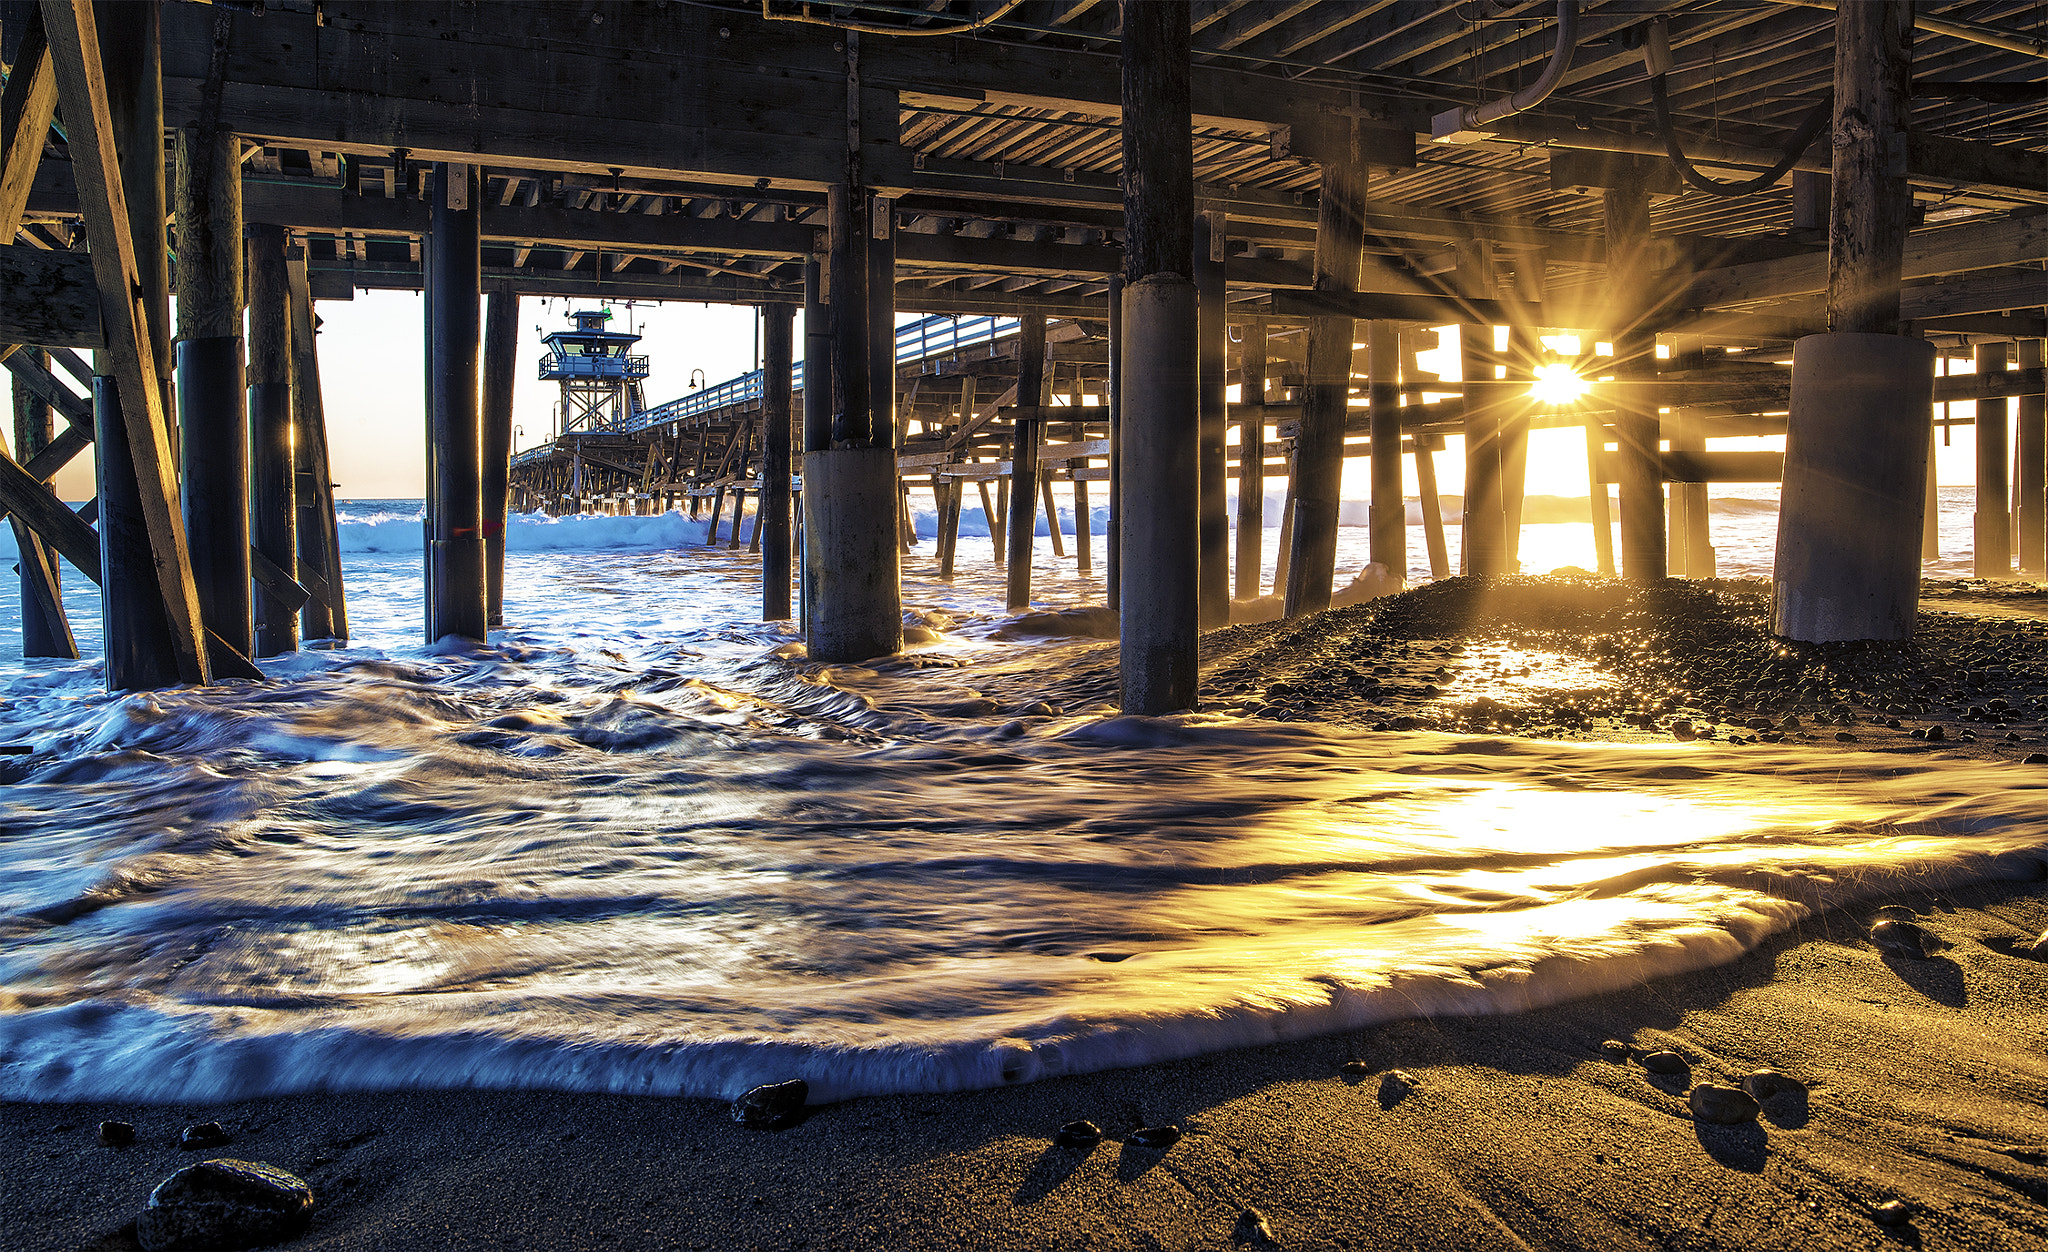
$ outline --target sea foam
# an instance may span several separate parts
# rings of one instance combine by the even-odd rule
[[[886,711],[934,703],[916,675],[860,671],[857,697],[826,674],[748,644],[576,649],[535,635],[460,653],[308,657],[281,683],[107,697],[21,692],[14,709],[37,723],[28,773],[0,798],[0,1099],[201,1101],[304,1091],[495,1087],[729,1097],[759,1082],[804,1077],[816,1099],[1000,1085],[1338,1031],[1409,1016],[1514,1012],[1733,958],[1820,909],[1888,890],[2042,875],[2042,794],[1997,763],[1752,747],[1594,745],[1354,731],[1208,718],[1068,717],[1019,738],[1000,712],[909,739]],[[967,665],[1021,645],[961,645]]]

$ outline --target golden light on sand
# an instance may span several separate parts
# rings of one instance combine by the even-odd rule
[[[1577,375],[1570,365],[1560,362],[1539,365],[1536,369],[1530,394],[1538,402],[1551,407],[1565,407],[1575,402],[1587,391],[1589,384]]]

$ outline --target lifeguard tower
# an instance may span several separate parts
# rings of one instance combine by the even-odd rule
[[[574,330],[556,332],[543,337],[548,351],[539,364],[539,379],[561,383],[560,434],[619,429],[635,414],[645,408],[642,383],[649,373],[649,357],[629,353],[641,336],[604,329],[613,315],[609,308],[592,311],[570,312]]]

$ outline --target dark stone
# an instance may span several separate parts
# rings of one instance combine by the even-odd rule
[[[240,1249],[279,1243],[305,1230],[315,1201],[310,1186],[298,1177],[268,1164],[216,1158],[183,1168],[157,1186],[136,1223],[136,1238],[146,1252],[198,1252],[215,1249]]]
[[[1182,1132],[1177,1126],[1165,1125],[1161,1126],[1141,1128],[1132,1132],[1127,1138],[1126,1143],[1143,1148],[1163,1150],[1178,1142],[1182,1136]]]
[[[1661,1050],[1644,1055],[1641,1062],[1644,1068],[1653,1073],[1669,1075],[1685,1074],[1690,1069],[1685,1059],[1675,1052],[1668,1050]]]
[[[1277,1246],[1277,1241],[1264,1215],[1254,1208],[1247,1207],[1238,1214],[1233,1230],[1233,1240],[1238,1243],[1259,1246]]]
[[[1607,1060],[1618,1064],[1626,1062],[1633,1051],[1628,1044],[1620,1040],[1608,1039],[1600,1045]]]
[[[1853,743],[1859,741],[1859,737],[1851,732],[1845,731],[1838,731],[1834,736],[1836,741],[1844,743]]]
[[[2034,752],[2027,755],[2023,760],[2023,764],[2048,764],[2048,753],[2038,752]]]
[[[795,1079],[777,1084],[765,1084],[751,1089],[733,1101],[731,1108],[733,1120],[750,1128],[761,1129],[779,1128],[791,1124],[799,1118],[808,1095],[808,1085],[804,1080]]]
[[[1894,1199],[1876,1207],[1872,1214],[1874,1220],[1883,1225],[1900,1225],[1909,1221],[1914,1213],[1913,1207],[1902,1201]]]
[[[1943,727],[1939,725],[1934,725],[1926,728],[1925,739],[1930,742],[1937,742],[1946,740],[1946,733]]]
[[[1390,1107],[1404,1098],[1419,1085],[1418,1081],[1411,1075],[1399,1070],[1391,1070],[1381,1076],[1379,1097],[1383,1106]]]
[[[218,1122],[207,1122],[190,1125],[184,1128],[180,1137],[180,1148],[187,1150],[206,1150],[222,1146],[230,1142],[230,1136]]]
[[[1876,910],[1873,916],[1873,921],[1886,920],[1912,921],[1919,915],[1908,906],[1894,904],[1882,906]]]
[[[129,1123],[117,1121],[104,1121],[98,1125],[98,1140],[101,1145],[111,1147],[124,1147],[133,1143],[136,1136],[135,1127]]]
[[[1352,1060],[1344,1063],[1340,1068],[1340,1075],[1348,1081],[1361,1081],[1371,1075],[1371,1068],[1366,1062],[1359,1060]]]
[[[1697,738],[1697,730],[1691,720],[1677,719],[1670,723],[1670,732],[1674,739],[1681,741],[1690,741]]]
[[[1884,919],[1872,927],[1870,937],[1882,954],[1918,960],[1927,958],[1939,943],[1934,936],[1921,927],[1910,922]]]
[[[1091,1148],[1100,1142],[1103,1133],[1094,1123],[1084,1120],[1076,1120],[1063,1125],[1055,1135],[1053,1142],[1058,1146],[1068,1148]]]
[[[1804,1094],[1807,1089],[1804,1083],[1772,1068],[1754,1071],[1743,1079],[1742,1085],[1745,1092],[1759,1103],[1779,1094],[1790,1093]]]
[[[1688,1094],[1688,1104],[1696,1120],[1725,1125],[1737,1125],[1754,1120],[1759,1110],[1759,1102],[1747,1093],[1732,1087],[1711,1083],[1702,1083],[1694,1086]]]

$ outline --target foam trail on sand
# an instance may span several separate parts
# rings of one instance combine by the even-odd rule
[[[0,1099],[200,1101],[314,1090],[490,1087],[730,1096],[759,1082],[804,1076],[816,1099],[990,1086],[1324,1033],[1417,1014],[1506,1013],[1730,959],[1820,908],[1900,886],[2041,875],[2043,795],[1997,763],[1766,748],[1607,746],[1360,732],[1213,719],[1066,718],[1047,733],[1005,737],[1002,715],[954,717],[945,732],[910,738],[890,709],[933,699],[915,673],[861,676],[858,692],[748,641],[580,648],[531,634],[458,654],[308,655],[278,684],[93,697],[62,685],[15,689],[11,711],[35,748],[0,799]]]

